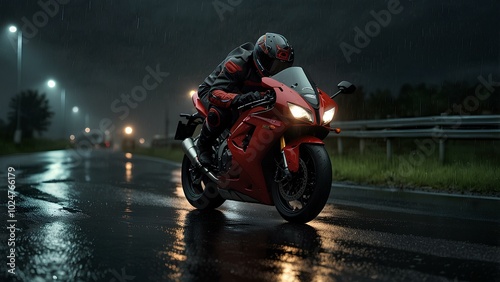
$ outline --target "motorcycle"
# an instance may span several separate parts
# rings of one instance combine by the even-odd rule
[[[175,139],[182,140],[182,148],[185,154],[182,164],[182,186],[186,198],[193,207],[204,211],[217,208],[228,200],[274,205],[281,216],[289,222],[303,223],[313,220],[323,209],[328,199],[331,188],[332,176],[331,162],[322,140],[331,132],[340,133],[340,129],[329,127],[338,107],[332,98],[341,93],[353,93],[357,87],[345,80],[338,84],[339,91],[330,97],[318,88],[301,67],[290,67],[271,77],[262,78],[262,85],[274,90],[275,95],[268,95],[261,99],[239,107],[240,115],[231,128],[224,131],[213,144],[213,166],[206,167],[199,162],[196,144],[198,137],[192,138],[198,125],[202,124],[208,112],[196,93],[191,97],[197,113],[180,115],[188,120],[186,124],[179,120]]]

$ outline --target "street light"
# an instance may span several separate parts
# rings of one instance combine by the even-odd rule
[[[17,33],[17,89],[17,93],[20,95],[18,99],[18,105],[17,116],[16,129],[14,135],[14,143],[19,144],[21,141],[22,134],[21,123],[21,97],[20,93],[21,83],[22,59],[22,31],[18,30],[16,26],[10,26],[8,30],[12,33]]]
[[[191,98],[192,97],[194,97],[192,96],[198,92],[195,90],[191,90],[189,94]]]
[[[131,135],[133,131],[132,127],[128,126],[124,129],[125,134],[130,135]]]
[[[66,138],[65,121],[65,88],[62,88],[61,93],[61,102],[62,120],[62,132],[63,138]],[[47,83],[48,87],[53,88],[55,88],[57,84],[54,80],[51,79],[47,81]]]
[[[54,88],[56,86],[56,82],[53,80],[49,80],[47,83],[47,84],[50,88]]]
[[[79,112],[79,108],[76,106],[75,105],[72,109],[73,114],[74,113],[78,113]]]

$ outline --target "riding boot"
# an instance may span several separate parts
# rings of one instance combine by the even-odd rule
[[[200,163],[204,166],[209,166],[212,162],[212,145],[216,138],[212,133],[206,122],[204,122],[202,127],[198,141],[197,146],[199,150],[199,159]]]

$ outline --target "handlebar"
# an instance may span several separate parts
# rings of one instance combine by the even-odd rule
[[[275,98],[270,96],[271,95],[265,95],[264,98],[250,102],[246,104],[242,105],[237,108],[239,110],[248,107],[252,108],[268,104],[272,104],[274,102]]]

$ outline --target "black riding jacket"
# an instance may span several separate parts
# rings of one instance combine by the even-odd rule
[[[234,98],[239,94],[245,94],[249,92],[260,91],[265,91],[261,80],[262,76],[254,65],[253,54],[254,45],[251,43],[246,43],[231,51],[227,56],[204,81],[199,87],[199,97],[203,100],[207,100],[212,104],[220,108],[229,108]]]

